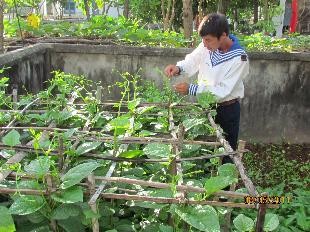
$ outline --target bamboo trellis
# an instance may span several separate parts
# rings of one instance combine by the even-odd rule
[[[95,154],[90,152],[83,154],[83,156],[98,159],[110,160],[112,162],[106,175],[104,176],[95,176],[92,174],[88,177],[86,182],[80,184],[88,189],[83,193],[89,197],[88,204],[95,213],[97,212],[97,203],[99,198],[112,199],[118,199],[172,204],[204,205],[258,209],[258,214],[256,226],[256,231],[262,231],[262,225],[264,221],[264,216],[267,208],[277,208],[277,205],[255,205],[231,202],[222,202],[214,200],[191,200],[186,197],[189,192],[204,193],[206,189],[183,184],[182,162],[206,160],[216,157],[230,156],[235,164],[248,194],[240,193],[233,191],[219,191],[213,194],[218,197],[223,196],[229,199],[244,199],[247,195],[256,196],[260,196],[252,182],[247,175],[241,159],[242,154],[245,152],[244,147],[240,146],[237,152],[233,150],[223,136],[221,130],[215,123],[210,113],[206,113],[209,122],[216,132],[216,136],[215,141],[204,141],[188,140],[184,138],[184,129],[182,125],[176,126],[174,122],[173,108],[178,107],[182,108],[193,104],[181,104],[177,105],[158,103],[144,103],[140,106],[148,106],[167,107],[169,114],[169,126],[170,136],[164,135],[161,137],[134,137],[130,133],[126,133],[124,137],[117,140],[121,145],[120,149],[111,155]],[[122,189],[122,193],[104,193],[105,186],[110,183],[121,183],[132,184],[156,188],[163,188],[170,189],[171,185],[164,183],[119,177],[112,177],[118,162],[147,163],[147,162],[158,163],[170,163],[170,173],[173,177],[177,175],[181,177],[176,183],[177,196],[173,198],[163,197],[154,197],[138,195],[135,191],[128,189]],[[149,144],[156,143],[171,144],[174,155],[172,161],[167,158],[163,159],[146,159],[138,158],[132,159],[117,157],[121,152],[126,151],[129,144]],[[181,157],[182,144],[189,144],[206,145],[212,147],[223,146],[225,151],[220,154],[207,154],[198,157],[184,158]],[[21,130],[26,130],[33,129],[42,131],[44,136],[52,135],[56,132],[65,132],[71,128],[58,128],[54,122],[50,122],[49,127],[25,126],[20,126],[16,125],[17,118],[15,118],[5,127],[0,127],[0,136],[12,129]],[[96,137],[96,131],[91,131],[89,125],[89,120],[87,120],[83,129],[75,131],[78,136],[73,136],[71,139],[75,141],[73,146],[76,147],[82,139],[86,141],[92,141],[113,142],[114,136],[104,136]],[[27,195],[49,195],[58,190],[54,184],[50,174],[45,177],[49,187],[45,190],[0,188],[0,193],[7,194],[11,194],[17,192]],[[17,163],[21,161],[27,154],[35,151],[30,140],[26,145],[17,145],[9,148],[18,151],[15,155],[6,161],[5,165]],[[64,153],[62,141],[59,141],[59,150],[48,151],[50,155],[58,156],[59,160],[58,167],[62,173],[65,173],[69,162],[63,154]],[[29,109],[33,106],[41,106],[45,104],[37,99],[27,105],[23,110],[13,109],[21,115],[28,112],[45,113],[45,110]],[[15,173],[9,170],[4,170],[0,172],[0,181],[11,178],[34,178],[33,176]],[[93,232],[99,232],[99,226],[98,219],[92,219]],[[102,102],[100,107],[109,107],[115,105],[115,102]],[[83,106],[83,104],[75,104],[72,98],[68,106]],[[51,228],[56,230],[57,226],[55,221],[51,221]],[[8,149],[8,145],[0,144],[0,150],[4,149]],[[228,215],[227,220],[230,220],[230,215]],[[11,109],[6,112],[12,112]]]

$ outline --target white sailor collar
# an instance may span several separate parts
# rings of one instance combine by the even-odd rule
[[[243,55],[247,55],[246,54],[244,50],[240,45],[237,38],[235,36],[231,35],[229,35],[229,37],[233,42],[233,43],[228,52],[224,53],[220,52],[217,48],[217,50],[213,52],[209,51],[211,63],[212,63],[212,66],[215,66],[229,60],[234,58],[235,57]]]

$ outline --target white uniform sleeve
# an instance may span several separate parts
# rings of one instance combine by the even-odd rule
[[[194,75],[198,70],[199,69],[199,65],[203,56],[204,48],[205,50],[203,43],[201,42],[197,48],[194,51],[187,55],[186,56],[184,60],[177,62],[176,66],[180,67],[181,73],[185,73],[189,75],[190,76]]]
[[[223,78],[214,86],[207,86],[199,85],[199,86],[191,84],[189,88],[189,94],[192,95],[196,95],[197,93],[201,93],[207,91],[209,91],[214,94],[217,98],[219,100],[223,99],[230,95],[237,83],[241,81],[248,75],[249,71],[249,62],[247,61],[242,61],[239,56],[235,59],[239,61],[233,63],[235,64],[225,73]]]

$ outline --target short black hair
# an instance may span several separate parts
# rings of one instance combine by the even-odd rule
[[[229,32],[229,25],[226,16],[222,14],[215,13],[211,13],[204,17],[202,21],[199,26],[198,31],[200,36],[202,37],[208,35],[210,35],[220,38],[224,31],[228,36]]]

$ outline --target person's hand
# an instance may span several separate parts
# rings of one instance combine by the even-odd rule
[[[166,75],[170,78],[173,76],[177,75],[179,72],[179,68],[175,65],[171,64],[167,66],[164,71],[165,75]]]
[[[184,82],[182,83],[181,83],[174,85],[175,91],[183,95],[187,95],[188,93],[189,88],[189,84]]]

